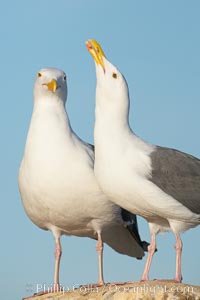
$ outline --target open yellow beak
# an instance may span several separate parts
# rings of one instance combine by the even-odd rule
[[[51,79],[53,80],[47,83],[42,84],[45,85],[49,88],[47,89],[53,92],[55,92],[57,88],[57,81],[55,79]]]
[[[104,56],[105,58],[105,55],[100,45],[97,41],[93,40],[89,40],[86,42],[86,46],[89,52],[93,57],[96,63],[101,65],[105,73],[105,67],[103,59]]]

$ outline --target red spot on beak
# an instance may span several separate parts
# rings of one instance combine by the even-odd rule
[[[92,48],[91,44],[88,42],[87,41],[86,46],[88,51],[90,51]]]

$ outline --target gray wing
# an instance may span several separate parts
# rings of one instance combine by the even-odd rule
[[[177,200],[193,212],[200,215],[200,160],[191,155],[181,152],[177,150],[163,147],[159,147],[157,146],[151,154],[152,172],[150,180],[165,192]]]

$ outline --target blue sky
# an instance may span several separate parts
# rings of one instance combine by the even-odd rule
[[[1,105],[0,117],[1,149],[1,166],[0,170],[1,184],[0,194],[1,208],[1,239],[0,256],[1,264],[0,275],[1,295],[4,300],[17,299],[30,295],[37,284],[51,284],[53,276],[54,253],[54,241],[50,233],[41,230],[31,223],[23,210],[17,184],[17,176],[32,111],[32,93],[35,74],[43,67],[56,67],[65,70],[68,80],[68,94],[67,109],[73,128],[80,137],[92,144],[93,140],[95,82],[95,72],[93,60],[85,48],[85,40],[93,38],[100,42],[108,57],[122,72],[128,81],[131,99],[130,121],[135,132],[145,140],[155,144],[176,148],[199,157],[200,151],[199,129],[200,125],[199,115],[200,109],[200,37],[200,1],[170,0],[166,1],[104,0],[99,1],[89,0],[40,0],[28,1],[24,0],[14,1],[6,0],[1,5],[0,19],[1,53],[0,59]],[[61,268],[61,282],[64,286],[72,287],[76,284],[83,284],[97,281],[97,258],[94,241],[84,238],[62,237],[63,253]],[[139,261],[120,255],[105,246],[104,264],[106,281],[139,280],[146,260]],[[200,228],[194,228],[183,235],[183,272],[184,282],[199,285],[200,253],[198,249],[200,232]],[[175,264],[174,237],[170,234],[157,236],[158,248],[151,269],[151,278],[170,278],[174,276]],[[140,220],[140,232],[143,239],[149,240],[148,226],[145,221]],[[31,289],[26,291],[27,285]]]

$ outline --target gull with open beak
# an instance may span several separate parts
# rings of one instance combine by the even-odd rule
[[[152,145],[144,141],[134,134],[129,125],[129,106],[130,104],[128,86],[125,79],[118,69],[106,58],[100,45],[94,40],[90,40],[85,43],[88,50],[95,60],[97,81],[96,88],[95,131],[94,129],[95,152],[95,164],[94,169],[96,177],[103,191],[113,202],[130,211],[145,218],[149,224],[151,237],[146,264],[141,280],[148,280],[150,267],[156,247],[156,234],[160,232],[173,231],[176,241],[175,245],[176,255],[176,271],[174,280],[177,282],[182,282],[181,263],[182,244],[180,233],[200,224],[200,160],[188,154],[173,149],[162,147]]]

